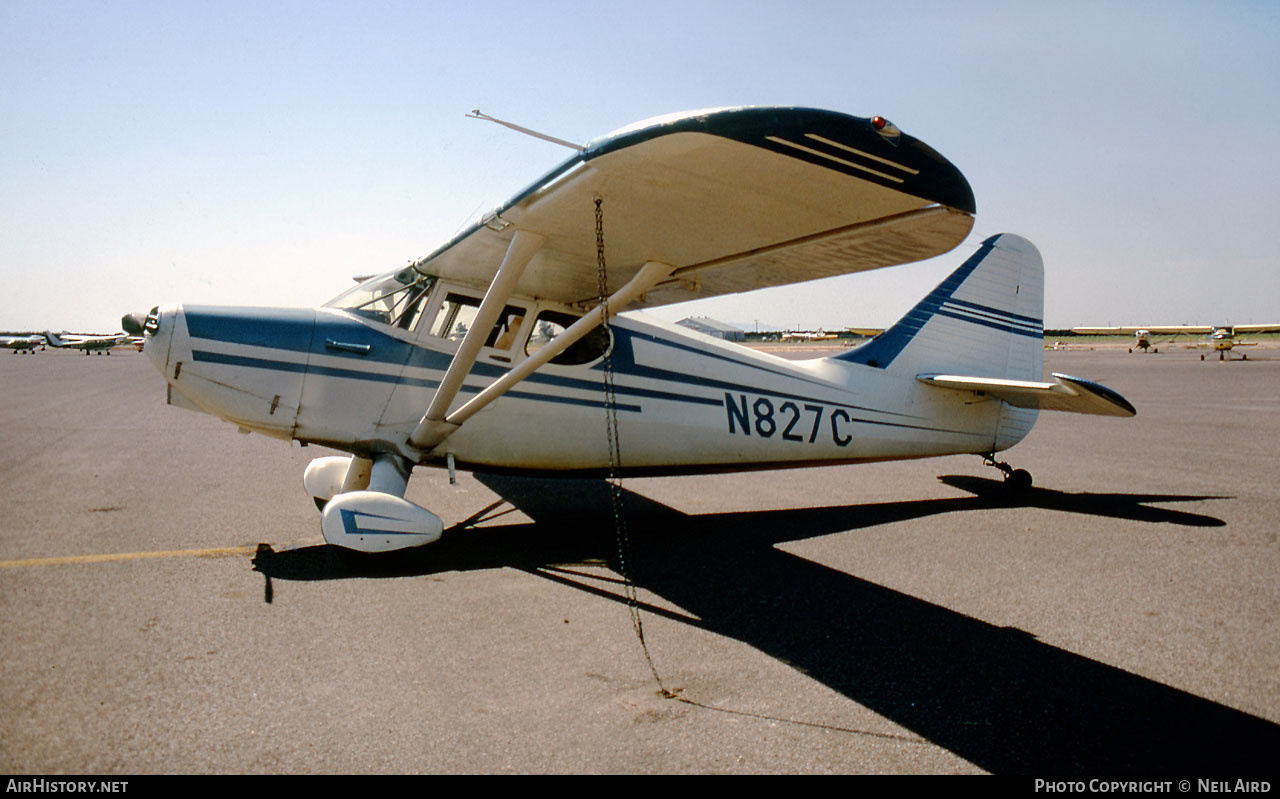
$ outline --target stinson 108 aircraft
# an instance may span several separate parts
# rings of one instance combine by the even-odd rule
[[[618,312],[908,263],[950,251],[969,235],[976,207],[970,187],[956,166],[885,120],[803,108],[733,108],[682,114],[640,122],[594,141],[438,250],[407,266],[361,282],[318,309],[175,306],[127,317],[127,329],[145,329],[145,352],[168,382],[168,403],[219,416],[248,431],[335,448],[351,456],[317,458],[306,470],[303,485],[321,508],[325,541],[354,550],[380,552],[427,544],[442,536],[442,520],[403,497],[414,466],[568,475],[665,475],[880,461],[968,453],[983,456],[1017,485],[1030,485],[1030,476],[993,458],[1028,434],[1040,408],[1129,417],[1133,406],[1109,389],[1071,376],[1042,380],[1042,260],[1032,243],[1012,234],[992,236],[894,326],[864,345],[827,358],[793,362],[629,313]],[[609,413],[618,439],[603,434]]]

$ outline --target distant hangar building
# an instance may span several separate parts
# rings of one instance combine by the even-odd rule
[[[745,331],[733,325],[715,320],[707,317],[690,317],[677,322],[677,324],[710,336],[730,341],[740,342],[745,340]]]

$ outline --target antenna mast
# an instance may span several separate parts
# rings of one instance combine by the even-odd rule
[[[474,118],[493,122],[524,134],[578,151],[585,149],[583,145],[577,144],[545,134],[484,114],[478,108],[465,115],[469,118]]]

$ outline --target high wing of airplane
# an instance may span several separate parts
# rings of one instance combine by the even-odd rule
[[[23,354],[34,353],[37,347],[44,349],[46,345],[46,341],[44,337],[39,335],[27,335],[25,336],[6,336],[0,337],[0,347],[7,348],[11,350],[14,354]]]
[[[109,355],[112,348],[130,341],[130,336],[122,333],[114,335],[98,336],[67,334],[55,334],[47,331],[44,336],[50,346],[57,348],[79,349],[87,355],[91,352],[99,354],[104,352]]]
[[[1219,325],[1214,326],[1198,325],[1134,326],[1102,327],[1074,327],[1071,332],[1081,335],[1133,335],[1135,340],[1129,351],[1138,350],[1160,352],[1154,339],[1157,336],[1199,335],[1205,337],[1202,341],[1190,346],[1206,348],[1219,353],[1219,360],[1225,360],[1230,352],[1237,347],[1256,346],[1256,342],[1241,341],[1238,337],[1242,335],[1275,332],[1280,332],[1280,323],[1273,324]],[[1247,355],[1241,358],[1247,360]]]
[[[1042,378],[1043,264],[1034,245],[1009,233],[989,238],[897,324],[869,342],[833,357],[794,362],[622,311],[896,265],[937,255],[960,245],[972,228],[975,206],[969,184],[952,163],[887,121],[803,108],[734,108],[675,115],[634,125],[592,142],[504,205],[423,259],[355,285],[319,309],[172,306],[126,317],[126,330],[146,333],[145,352],[167,381],[169,403],[222,417],[245,430],[348,452],[312,461],[302,481],[319,508],[325,541],[349,549],[375,553],[430,543],[442,535],[443,521],[403,496],[416,466],[572,476],[685,474],[864,462],[972,452],[1002,470],[1014,486],[1029,486],[1031,476],[993,458],[1028,434],[1040,408],[1116,416],[1132,416],[1134,408],[1114,391],[1074,377]]]

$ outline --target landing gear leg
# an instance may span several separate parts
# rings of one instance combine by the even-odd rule
[[[1031,488],[1033,481],[1031,473],[1024,469],[1015,469],[1005,462],[995,460],[994,452],[983,456],[984,464],[998,469],[1003,473],[1006,487],[1011,490],[1017,492],[1025,491]]]

